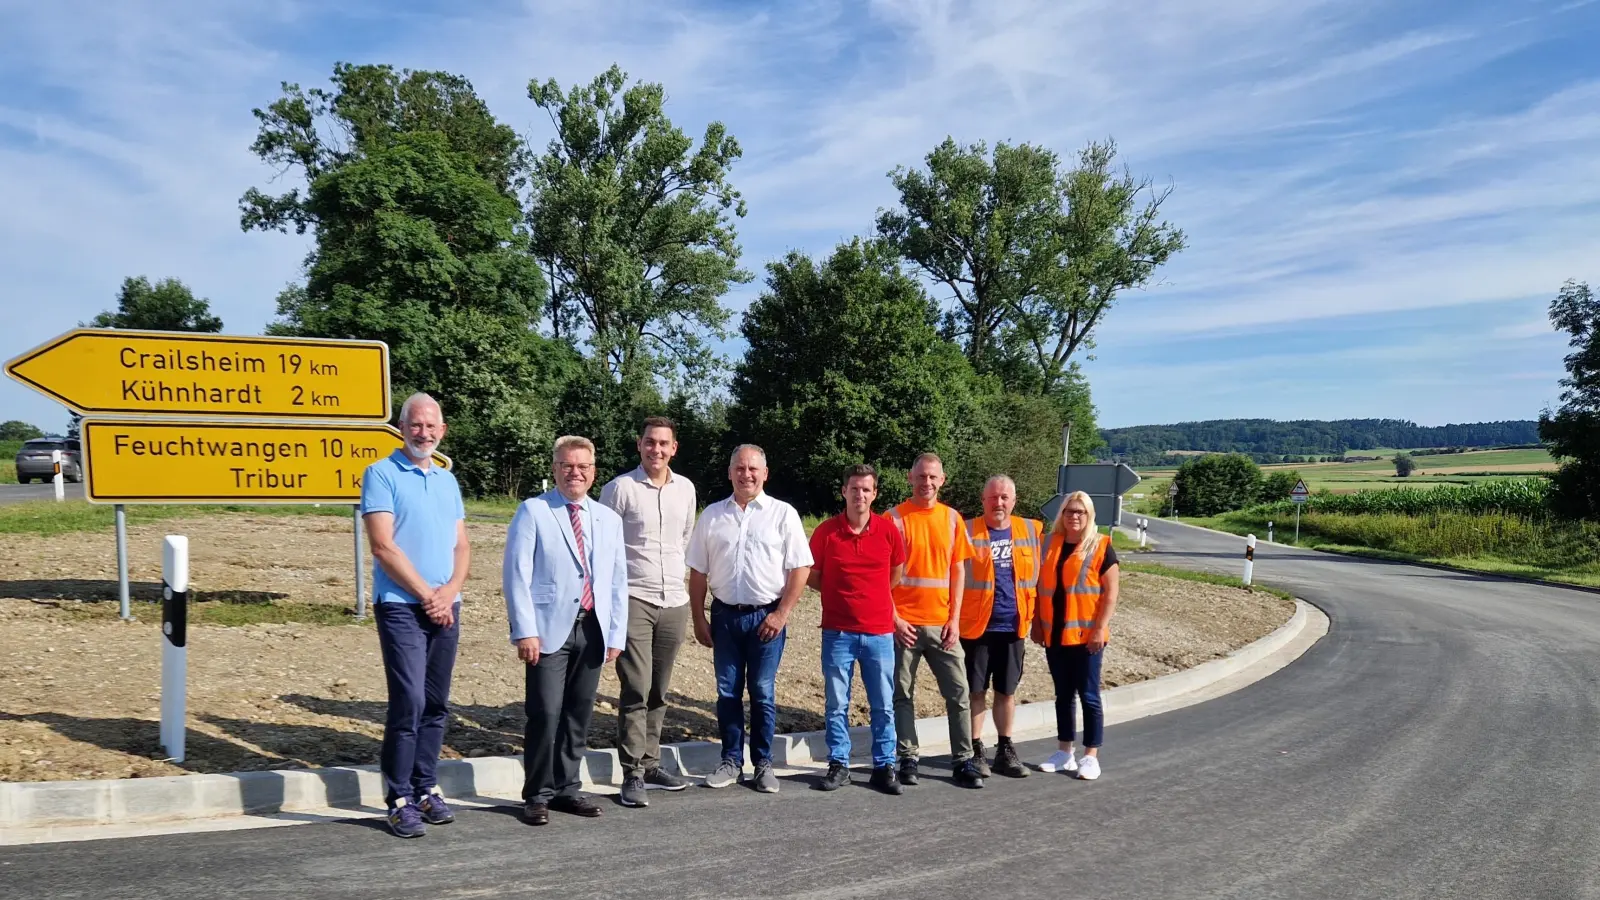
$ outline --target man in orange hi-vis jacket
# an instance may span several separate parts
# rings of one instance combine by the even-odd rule
[[[937,500],[945,478],[941,458],[929,452],[917,457],[909,476],[913,496],[887,514],[899,529],[906,544],[907,558],[904,576],[894,589],[896,652],[894,699],[900,783],[917,785],[919,748],[914,700],[915,680],[919,662],[926,659],[946,704],[954,779],[962,787],[981,788],[984,783],[973,757],[969,688],[959,636],[960,610],[965,584],[965,561],[975,553],[960,513]]]

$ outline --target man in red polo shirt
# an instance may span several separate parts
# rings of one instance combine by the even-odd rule
[[[902,793],[895,769],[896,743],[893,698],[895,609],[891,590],[904,574],[906,551],[898,530],[886,517],[871,512],[877,489],[877,473],[871,465],[859,464],[846,470],[843,489],[846,511],[820,524],[809,541],[814,561],[808,584],[822,594],[822,668],[826,683],[826,736],[830,766],[817,788],[829,792],[850,783],[849,763],[851,751],[848,720],[854,666],[859,662],[870,708],[873,748],[872,786],[889,795]]]

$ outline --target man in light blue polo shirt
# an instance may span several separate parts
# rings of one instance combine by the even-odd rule
[[[391,830],[400,837],[422,837],[428,824],[447,824],[455,818],[437,785],[436,770],[448,718],[448,694],[459,638],[460,591],[467,577],[470,557],[461,493],[454,475],[433,463],[432,454],[447,431],[438,402],[422,392],[407,398],[398,417],[405,447],[366,468],[362,483],[361,508],[375,562],[374,607],[388,690],[388,708],[380,757]]]

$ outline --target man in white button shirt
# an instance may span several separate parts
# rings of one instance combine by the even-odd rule
[[[774,794],[780,786],[772,771],[771,750],[776,718],[775,678],[786,638],[785,625],[805,586],[813,560],[799,515],[792,506],[763,493],[768,474],[764,450],[748,443],[734,450],[729,470],[734,495],[707,507],[694,527],[687,552],[691,614],[696,640],[713,649],[718,691],[717,716],[723,745],[721,762],[705,781],[707,787],[722,788],[742,779],[746,731],[742,696],[748,683],[750,714],[749,742],[756,790]],[[713,600],[709,624],[704,613],[708,587]]]
[[[666,696],[675,660],[690,625],[684,556],[696,518],[696,489],[688,479],[672,471],[669,464],[677,451],[674,423],[668,418],[653,416],[645,419],[638,444],[642,465],[615,478],[603,488],[599,500],[622,517],[628,570],[629,609],[627,646],[615,665],[620,684],[618,750],[625,777],[619,800],[626,807],[648,807],[647,788],[679,791],[689,783],[660,767],[660,737],[666,709]]]

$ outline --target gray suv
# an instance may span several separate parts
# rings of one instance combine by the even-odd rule
[[[55,475],[51,451],[62,450],[62,473],[65,481],[81,483],[83,476],[81,445],[79,440],[55,437],[30,439],[23,443],[16,456],[17,481],[25,485],[35,478],[46,483]]]

